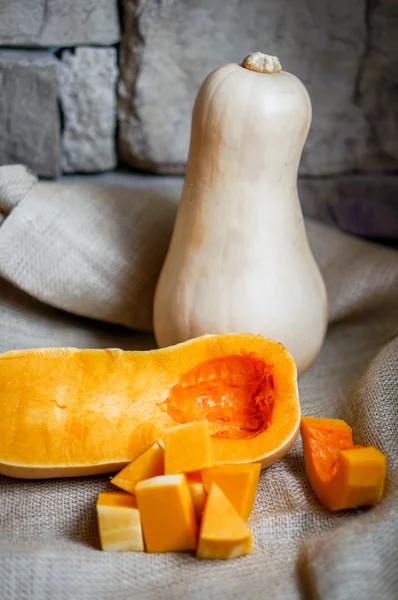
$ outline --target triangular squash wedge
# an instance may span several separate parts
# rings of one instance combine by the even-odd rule
[[[252,535],[244,520],[238,514],[219,487],[213,483],[210,490],[205,507],[201,525],[197,550],[197,557],[204,559],[228,559],[238,557],[252,552]]]
[[[156,441],[136,459],[119,472],[111,481],[112,484],[130,493],[134,493],[136,484],[140,481],[164,474],[164,448]]]

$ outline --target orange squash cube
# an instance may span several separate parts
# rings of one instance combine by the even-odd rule
[[[144,546],[141,525],[140,515],[135,498],[130,494],[122,492],[100,492],[98,496],[96,506],[100,540],[102,550],[107,551],[144,551]]]
[[[186,474],[188,484],[190,491],[194,509],[196,518],[198,522],[200,522],[204,508],[206,499],[206,492],[200,471]]]
[[[190,492],[185,475],[181,474],[174,474],[155,477],[137,483],[135,491],[138,506],[140,511],[146,549],[150,553],[195,550],[197,538],[197,525]]]
[[[209,559],[228,559],[238,557],[252,552],[252,535],[246,523],[238,514],[230,502],[226,497],[217,484],[213,483],[210,490],[206,503],[201,525],[197,550],[196,554],[198,558]]]
[[[207,419],[191,422],[173,427],[165,431],[164,437],[165,451],[165,475],[171,474],[186,473],[200,470],[211,466],[213,462],[211,441]]]
[[[325,507],[333,511],[375,504],[380,500],[383,494],[386,474],[386,458],[384,454],[375,448],[358,446],[353,444],[351,427],[342,420],[310,417],[301,417],[301,434],[303,442],[304,459],[309,480],[318,499]]]
[[[244,520],[248,519],[252,511],[261,469],[261,463],[253,463],[249,464],[233,464],[216,466],[206,469],[201,472],[206,491],[209,492],[212,484],[216,483],[231,503],[237,512]]]
[[[111,479],[112,484],[130,493],[134,493],[135,487],[139,481],[164,474],[164,450],[161,444],[155,442],[145,451],[132,462],[119,472],[116,476]]]

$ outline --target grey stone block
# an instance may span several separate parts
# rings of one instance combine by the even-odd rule
[[[56,177],[59,172],[60,138],[60,121],[58,103],[58,60],[45,51],[0,51],[0,164],[22,163],[31,168],[33,172],[45,177]]]
[[[91,44],[110,45],[118,42],[120,37],[117,0],[0,0],[0,45],[7,46],[71,46],[85,44]]]
[[[213,0],[170,2],[123,0],[124,32],[121,43],[119,97],[119,144],[122,157],[129,164],[160,172],[183,172],[188,150],[191,112],[195,96],[202,81],[215,67],[230,62],[239,62],[251,51],[258,50],[278,55],[284,69],[297,75],[307,87],[313,104],[313,120],[300,168],[300,173],[316,175],[353,171],[370,163],[380,169],[397,167],[397,113],[396,90],[398,53],[393,49],[398,22],[397,3],[385,0],[376,3],[365,0],[320,0],[316,2],[281,0],[248,0],[244,2]]]
[[[63,172],[91,172],[109,170],[115,167],[117,160],[115,148],[116,107],[117,55],[115,48],[93,48],[85,47],[76,49],[74,53],[67,51],[62,52],[62,60],[60,82],[60,96],[64,119],[64,130],[62,136],[62,144],[61,167]]]
[[[322,178],[310,177],[299,178],[298,184],[300,197],[303,213],[307,216],[337,227],[348,233],[388,243],[398,243],[398,175],[389,175],[357,174],[355,175],[345,175]]]
[[[367,152],[361,156],[360,168],[370,170],[398,169],[398,45],[397,41],[398,15],[398,2],[391,0],[368,1],[367,21],[369,33],[358,87],[358,101],[363,110],[368,126]]]
[[[279,55],[283,68],[300,77],[308,88],[313,104],[313,123],[302,163],[302,173],[329,173],[354,168],[357,158],[351,147],[364,145],[365,121],[360,109],[353,101],[356,77],[364,50],[366,31],[364,17],[364,0],[311,3],[305,2],[246,0],[244,7],[241,2],[203,1],[186,0],[176,3],[160,3],[155,0],[148,0],[138,8],[135,0],[123,0],[125,31],[121,46],[119,97],[120,149],[122,156],[128,163],[160,171],[182,171],[186,160],[189,140],[191,114],[194,98],[202,81],[216,66],[235,61],[240,62],[250,51],[259,50]]]

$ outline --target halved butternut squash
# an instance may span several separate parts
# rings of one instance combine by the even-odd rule
[[[124,352],[118,349],[96,350],[81,350],[69,348],[11,351],[0,356],[0,473],[16,477],[39,478],[82,475],[118,471],[133,460],[164,435],[165,430],[178,424],[205,419],[209,422],[214,464],[260,462],[266,467],[288,452],[299,431],[300,417],[295,364],[291,356],[280,343],[253,334],[224,334],[197,338],[169,348],[144,352]]]

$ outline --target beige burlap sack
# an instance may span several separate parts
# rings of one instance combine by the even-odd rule
[[[1,227],[0,246],[0,275],[31,295],[50,305],[76,314],[123,325],[142,330],[152,330],[152,297],[173,227],[176,207],[174,202],[150,190],[138,190],[133,194],[128,189],[99,186],[75,185],[64,186],[56,183],[38,182],[23,166],[16,165],[8,167],[0,167],[0,215],[7,218]]]
[[[45,481],[21,481],[0,477],[0,598],[6,600],[94,600],[169,599],[218,600],[265,599],[392,600],[398,598],[398,253],[360,241],[316,223],[306,222],[310,242],[326,280],[330,302],[330,325],[326,341],[317,362],[300,378],[299,387],[303,414],[344,418],[353,426],[355,441],[380,447],[388,456],[388,480],[384,498],[377,507],[333,514],[320,507],[307,481],[300,440],[286,457],[262,473],[251,525],[254,537],[254,554],[231,561],[198,561],[188,554],[151,555],[130,553],[110,554],[99,551],[95,514],[95,498],[99,490],[110,488],[107,476]],[[83,347],[153,348],[153,336],[76,316],[80,315],[136,327],[149,328],[153,288],[168,243],[175,209],[169,201],[156,194],[112,189],[37,183],[16,168],[0,178],[0,210],[5,218],[0,230],[1,301],[0,306],[0,350],[35,346],[72,345]]]

